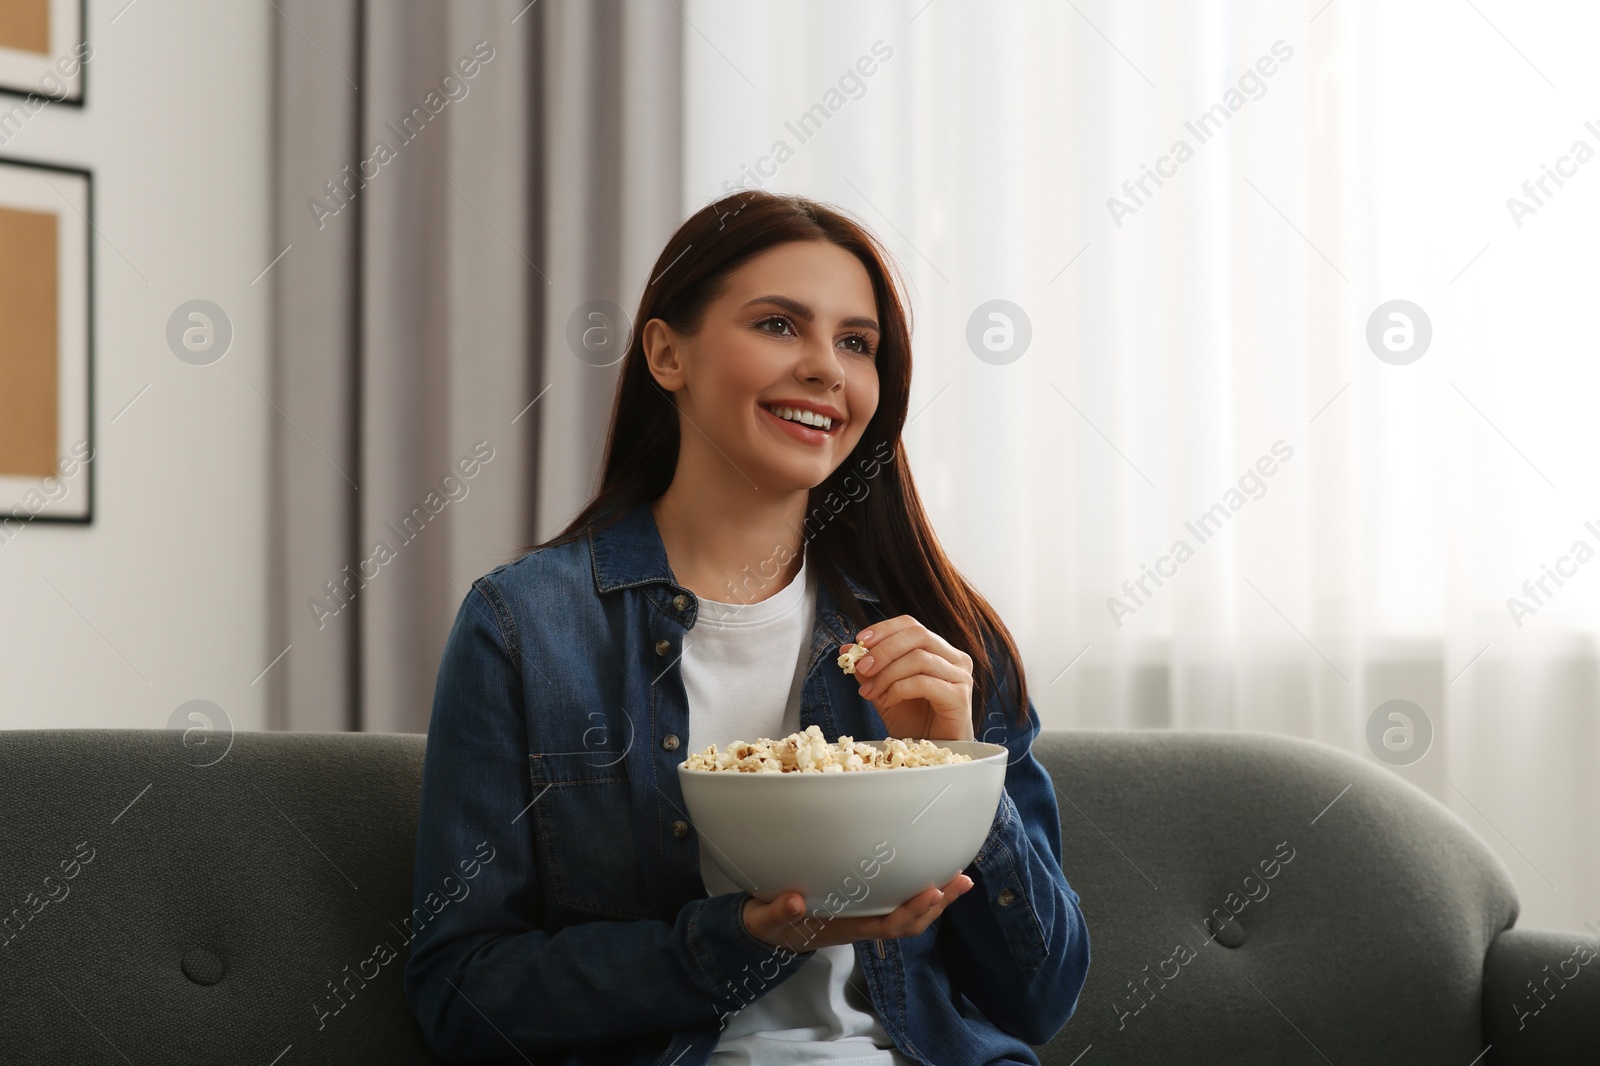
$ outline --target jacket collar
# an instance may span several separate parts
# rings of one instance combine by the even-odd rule
[[[663,582],[687,593],[677,582],[668,562],[663,543],[648,500],[629,506],[615,522],[588,532],[596,590],[602,594],[621,589]],[[841,573],[850,592],[860,600],[879,603],[879,596],[840,567]]]

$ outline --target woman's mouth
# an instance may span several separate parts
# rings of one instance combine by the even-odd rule
[[[781,404],[776,405],[758,404],[769,420],[777,424],[780,429],[799,440],[808,443],[820,443],[837,434],[843,422],[810,411]]]

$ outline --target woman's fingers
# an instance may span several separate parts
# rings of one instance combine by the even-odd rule
[[[915,923],[909,935],[921,935],[944,911],[953,902],[972,887],[973,881],[961,873],[942,889],[940,895],[931,906],[927,908]]]
[[[939,915],[947,906],[973,886],[972,880],[964,874],[958,874],[941,888],[930,888],[907,901],[890,914],[874,920],[883,922],[883,931],[863,935],[895,937],[920,935]]]
[[[944,893],[938,889],[924,893],[926,900],[918,896],[914,909],[909,909],[907,914],[902,918],[902,926],[897,936],[911,936],[921,934],[942,909],[944,902]]]
[[[867,631],[873,634],[866,642],[869,652],[879,662],[891,660],[916,647],[926,648],[929,652],[963,669],[970,670],[972,666],[971,657],[952,645],[940,635],[928,629],[909,615],[902,615],[873,624]]]
[[[830,918],[824,913],[815,914],[824,921],[820,933],[814,925],[801,932],[798,924],[805,915],[803,895],[796,892],[782,894],[769,903],[753,897],[745,901],[742,916],[748,931],[757,939],[776,947],[782,945],[799,952],[870,938],[894,938],[919,935],[953,902],[973,886],[972,879],[961,872],[940,888],[929,888],[903,903],[888,915],[865,917],[838,916]],[[799,911],[788,909],[792,901],[798,901]]]
[[[945,734],[933,732],[942,713],[951,716],[948,708],[958,708],[960,721],[967,721],[971,701],[961,684],[924,674],[900,678],[885,685],[876,681],[868,683],[872,686],[862,695],[873,702],[881,716],[889,713],[900,704],[908,703],[909,707],[921,708],[924,712],[920,729],[909,736],[932,738],[953,739]],[[884,717],[885,727],[890,726],[890,720]],[[895,727],[901,727],[901,721],[896,718]]]
[[[769,903],[752,896],[744,902],[742,917],[746,928],[754,938],[775,947],[788,945],[792,925],[804,914],[804,898],[799,892],[788,892],[780,895]],[[810,949],[802,947],[801,951]]]
[[[936,889],[928,891],[902,907],[905,912],[899,919],[899,928],[895,936],[911,936],[920,935],[942,910],[946,902],[944,894],[941,890]]]
[[[875,697],[885,692],[897,681],[923,676],[953,684],[959,684],[970,681],[972,675],[926,648],[910,648],[903,654],[889,661],[868,657],[872,661],[865,671],[858,668],[870,696]]]
[[[942,716],[964,720],[970,715],[973,659],[910,617],[904,615],[878,623],[868,633],[867,654],[854,666],[862,696],[875,702],[881,714],[904,700],[918,701]]]

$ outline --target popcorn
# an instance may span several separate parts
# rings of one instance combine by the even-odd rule
[[[810,725],[802,732],[793,733],[780,740],[762,737],[753,742],[735,741],[721,752],[715,744],[687,756],[685,764],[691,770],[767,773],[780,772],[849,772],[863,770],[942,765],[972,760],[970,755],[960,754],[926,739],[909,742],[899,738],[888,738],[881,748],[843,734],[836,744],[829,744],[817,725]]]
[[[867,654],[868,649],[863,645],[857,643],[851,645],[849,650],[841,653],[838,657],[838,664],[845,674],[854,675],[856,663]]]

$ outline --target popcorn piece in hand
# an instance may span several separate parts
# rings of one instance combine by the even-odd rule
[[[850,645],[850,649],[840,654],[837,661],[845,674],[851,675],[855,674],[855,664],[867,654],[868,649],[863,645],[857,643]]]
[[[864,770],[939,765],[972,760],[970,755],[960,754],[926,739],[911,742],[898,738],[888,738],[881,749],[847,735],[841,736],[836,744],[829,744],[817,725],[811,725],[778,741],[763,737],[754,742],[736,741],[720,752],[715,744],[687,756],[686,764],[689,769],[702,770],[766,773],[777,772],[817,772],[832,773]]]

